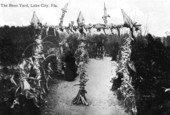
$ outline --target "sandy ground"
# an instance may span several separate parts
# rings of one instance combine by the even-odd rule
[[[88,80],[86,88],[87,92],[86,97],[88,101],[89,105],[90,106],[80,106],[72,105],[71,101],[72,102],[73,98],[77,95],[79,87],[74,85],[78,83],[79,79],[78,77],[74,82],[69,82],[63,81],[57,82],[51,86],[50,91],[46,99],[48,101],[46,106],[43,111],[42,115],[127,115],[127,113],[125,113],[123,108],[118,104],[118,101],[116,97],[110,89],[112,84],[110,81],[112,77],[113,77],[115,73],[116,64],[117,63],[109,61],[112,59],[107,57],[102,60],[90,59],[89,63],[87,65],[87,73],[89,81]],[[112,70],[112,75],[111,73]]]

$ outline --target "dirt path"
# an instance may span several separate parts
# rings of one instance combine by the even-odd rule
[[[71,102],[78,92],[78,86],[74,86],[74,84],[78,84],[79,78],[78,78],[73,82],[69,82],[63,81],[57,84],[53,84],[51,87],[50,93],[48,95],[46,99],[48,101],[47,106],[43,111],[43,115],[127,115],[122,107],[119,106],[116,96],[114,96],[112,91],[110,91],[111,85],[112,85],[110,81],[112,77],[111,72],[111,63],[110,58],[104,58],[103,60],[99,60],[91,59],[87,66],[87,73],[89,80],[86,87],[87,92],[86,96],[90,105],[88,106],[76,106],[71,104]],[[112,66],[113,72],[115,75],[114,71],[116,67],[117,66]],[[112,62],[113,64],[114,65],[114,62]]]

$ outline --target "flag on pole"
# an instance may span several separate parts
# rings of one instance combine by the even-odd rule
[[[31,20],[31,26],[32,24],[35,28],[39,28],[40,24],[41,24],[40,21],[37,16],[34,10],[33,15],[33,16]]]
[[[68,3],[64,4],[66,5],[60,10],[62,10],[62,14],[60,20],[59,26],[63,27],[61,26],[63,26],[63,22],[65,14],[67,11]]]
[[[63,12],[67,12],[68,3],[66,3],[64,7],[62,9]]]
[[[111,17],[107,14],[107,11],[105,3],[104,4],[104,14],[102,18],[103,18],[105,24],[107,24],[108,20],[107,22],[107,17]]]
[[[81,10],[77,19],[77,23],[79,27],[80,26],[84,25],[85,20],[81,12]]]
[[[105,18],[107,15],[107,11],[105,3],[104,4],[104,14]]]
[[[123,15],[124,25],[129,26],[131,29],[133,27],[133,23],[130,17],[125,13],[123,9],[121,9],[122,15]]]

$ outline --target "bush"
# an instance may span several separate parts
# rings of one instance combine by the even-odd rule
[[[104,49],[105,55],[112,57],[112,60],[116,60],[116,57],[118,53],[119,49],[119,48],[123,42],[125,40],[122,38],[127,37],[127,34],[123,35],[120,36],[120,37],[115,34],[116,35],[106,35],[102,34],[98,35],[94,34],[95,35],[87,36],[87,41],[89,45],[88,48],[89,56],[92,58],[96,58],[97,54],[97,47],[102,46],[104,46]]]
[[[34,40],[35,30],[34,28],[30,26],[24,27],[13,27],[5,26],[0,28],[0,61],[1,65],[7,66],[11,65],[15,65],[16,64],[20,61],[22,54],[27,46],[32,43],[33,43]]]
[[[136,98],[138,110],[138,115],[167,115],[169,114],[170,106],[170,101],[169,96],[170,98],[170,94],[169,92],[165,92],[165,88],[170,88],[170,60],[170,48],[164,46],[160,40],[159,38],[155,39],[150,35],[148,35],[144,38],[135,40],[132,46],[132,51],[131,60],[134,61],[136,69],[136,73],[132,75],[133,79],[133,86],[135,87],[136,93]]]

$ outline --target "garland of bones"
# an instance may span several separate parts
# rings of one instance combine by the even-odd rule
[[[75,53],[76,54],[80,53],[76,59],[76,64],[78,67],[78,68],[77,72],[80,78],[80,84],[76,84],[81,86],[77,95],[73,100],[72,103],[75,104],[79,104],[88,105],[85,95],[85,93],[87,93],[85,89],[85,84],[87,81],[85,72],[85,68],[87,57],[88,54],[86,48],[85,50],[85,46],[81,46],[83,44],[80,44],[80,46],[77,50]],[[131,81],[129,75],[129,73],[126,66],[128,62],[130,59],[131,50],[130,46],[132,38],[130,36],[126,41],[124,45],[122,46],[123,50],[121,52],[122,58],[119,64],[119,68],[118,72],[123,72],[124,77],[123,79],[123,83],[121,84],[128,84],[130,87]],[[35,48],[34,56],[35,60],[33,61],[31,60],[32,63],[36,73],[36,79],[38,80],[38,84],[40,88],[41,86],[41,77],[42,77],[40,69],[40,62],[44,59],[43,48],[42,43],[41,34],[37,37],[39,38],[35,40],[37,45]],[[93,27],[97,29],[98,30],[102,29],[104,30],[110,28],[111,30],[116,28],[118,30],[123,26],[121,25],[116,26],[114,25],[107,25],[107,17],[110,17],[104,14],[103,19],[105,23],[106,24],[100,24],[84,26],[83,28],[85,29],[84,31],[88,29],[89,30]],[[20,69],[22,86],[23,86],[22,90],[26,90],[26,96],[27,98],[28,91],[31,90],[31,87],[27,81],[24,76],[26,76],[26,78],[28,78],[28,74],[25,73],[25,60],[19,65]],[[64,17],[67,10],[68,2],[62,10],[62,15],[60,19],[60,23],[59,26],[62,27],[61,29],[67,29],[74,33],[73,31],[75,27],[73,25],[73,21],[71,24],[70,23],[68,28],[63,28],[63,22]],[[36,103],[38,100],[38,95],[40,95],[41,100],[42,99],[41,94],[37,94],[35,96],[35,93],[33,97],[32,97],[35,101]],[[16,98],[12,107],[16,104],[18,104],[18,98]],[[46,91],[40,91],[40,93],[44,92]],[[50,27],[47,28],[47,32],[49,28]],[[105,31],[104,32],[106,35]],[[121,86],[120,89],[121,91]],[[76,28],[77,30],[77,27]]]
[[[75,54],[76,62],[75,62],[78,68],[77,71],[77,73],[80,79],[79,82],[79,84],[77,84],[74,86],[79,85],[79,90],[77,96],[73,99],[72,103],[76,105],[84,105],[88,106],[89,105],[85,96],[85,94],[88,92],[85,90],[86,82],[89,80],[85,77],[87,77],[85,69],[86,69],[86,64],[88,61],[88,54],[87,50],[85,46],[86,46],[85,41],[80,41],[80,43],[77,50],[76,50]],[[80,40],[84,39],[84,35],[81,35],[80,38]]]
[[[122,93],[123,97],[123,98],[122,102],[123,100],[124,104],[128,96],[129,97],[133,97],[131,98],[133,102],[132,102],[134,105],[130,106],[132,107],[127,107],[127,111],[133,111],[133,113],[136,113],[137,111],[136,105],[135,103],[134,90],[133,86],[131,85],[132,83],[132,79],[128,70],[128,65],[134,72],[135,70],[135,69],[133,65],[130,64],[132,64],[130,59],[131,57],[132,48],[131,43],[133,39],[132,37],[132,33],[130,33],[128,38],[126,38],[125,42],[123,44],[120,49],[121,49],[120,56],[121,56],[119,62],[118,68],[116,72],[118,76],[118,73],[121,73],[123,76],[121,80],[122,80],[121,86],[116,90],[118,90]],[[118,77],[117,75],[115,79],[119,78]]]
[[[20,82],[19,86],[16,91],[16,94],[19,92],[19,94],[15,96],[17,97],[16,98],[11,106],[11,108],[15,108],[13,107],[17,104],[19,104],[19,98],[17,96],[20,95],[20,94],[23,95],[28,99],[33,99],[34,103],[38,108],[40,106],[37,103],[42,100],[42,101],[46,102],[43,99],[42,94],[46,93],[43,82],[44,82],[42,77],[46,77],[44,72],[44,76],[43,76],[41,71],[40,69],[42,65],[41,64],[45,58],[44,54],[43,53],[42,37],[41,34],[39,34],[35,41],[34,53],[33,58],[34,56],[34,62],[32,58],[32,57],[28,59],[23,59],[23,60],[19,65],[20,78]],[[29,71],[26,71],[26,67],[28,70],[32,64],[34,70],[35,70],[36,75],[35,78],[31,76]],[[31,87],[33,86],[27,81],[29,80],[33,80],[33,82],[36,82],[36,86]],[[19,91],[19,88],[21,88],[21,92],[20,93]],[[45,83],[47,89],[48,91],[48,87]]]

